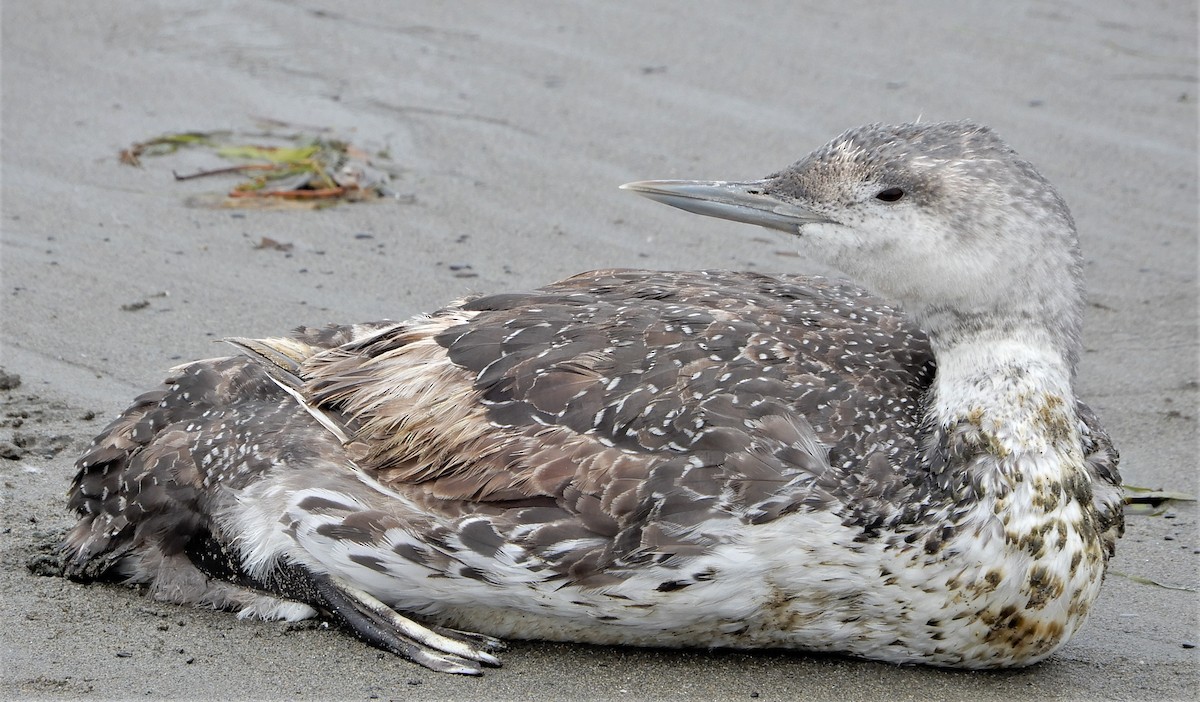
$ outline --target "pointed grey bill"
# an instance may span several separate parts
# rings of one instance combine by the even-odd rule
[[[765,192],[766,181],[735,182],[715,181],[653,180],[623,184],[620,188],[692,213],[756,225],[796,234],[803,225],[831,221],[824,216],[803,207],[784,201]]]

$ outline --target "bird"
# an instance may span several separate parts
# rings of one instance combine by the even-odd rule
[[[959,121],[855,127],[770,177],[748,181],[638,181],[620,187],[681,210],[783,232],[803,258],[833,267],[849,279],[736,271],[595,270],[530,290],[469,296],[408,320],[298,328],[288,336],[228,339],[234,354],[177,366],[160,388],[142,395],[98,435],[79,460],[67,503],[79,519],[63,540],[65,575],[79,581],[125,580],[161,601],[223,609],[267,620],[331,619],[368,644],[439,672],[474,675],[498,665],[507,638],[664,647],[797,649],[896,663],[977,669],[1027,666],[1054,654],[1083,627],[1123,528],[1118,453],[1095,413],[1075,396],[1084,292],[1078,234],[1067,204],[1041,174],[986,125]]]

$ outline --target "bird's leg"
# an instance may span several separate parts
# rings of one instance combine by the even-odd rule
[[[307,571],[307,575],[325,607],[332,613],[335,619],[346,626],[359,638],[372,645],[439,672],[473,675],[481,674],[481,664],[499,666],[501,661],[490,653],[504,648],[500,641],[491,637],[439,628],[435,630],[408,619],[371,595],[334,576]]]

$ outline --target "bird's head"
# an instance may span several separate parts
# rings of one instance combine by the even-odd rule
[[[1077,343],[1080,309],[1080,263],[1074,223],[1060,196],[1042,176],[988,128],[969,122],[894,125],[871,125],[850,130],[789,167],[757,181],[641,181],[621,186],[641,195],[692,212],[776,229],[794,235],[801,254],[839,269],[867,286],[902,303],[938,341],[974,325],[1046,324],[1069,353]]]

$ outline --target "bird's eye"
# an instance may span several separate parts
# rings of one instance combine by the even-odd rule
[[[903,189],[896,187],[891,187],[883,190],[876,194],[876,199],[886,202],[895,202],[903,198],[905,193]]]

